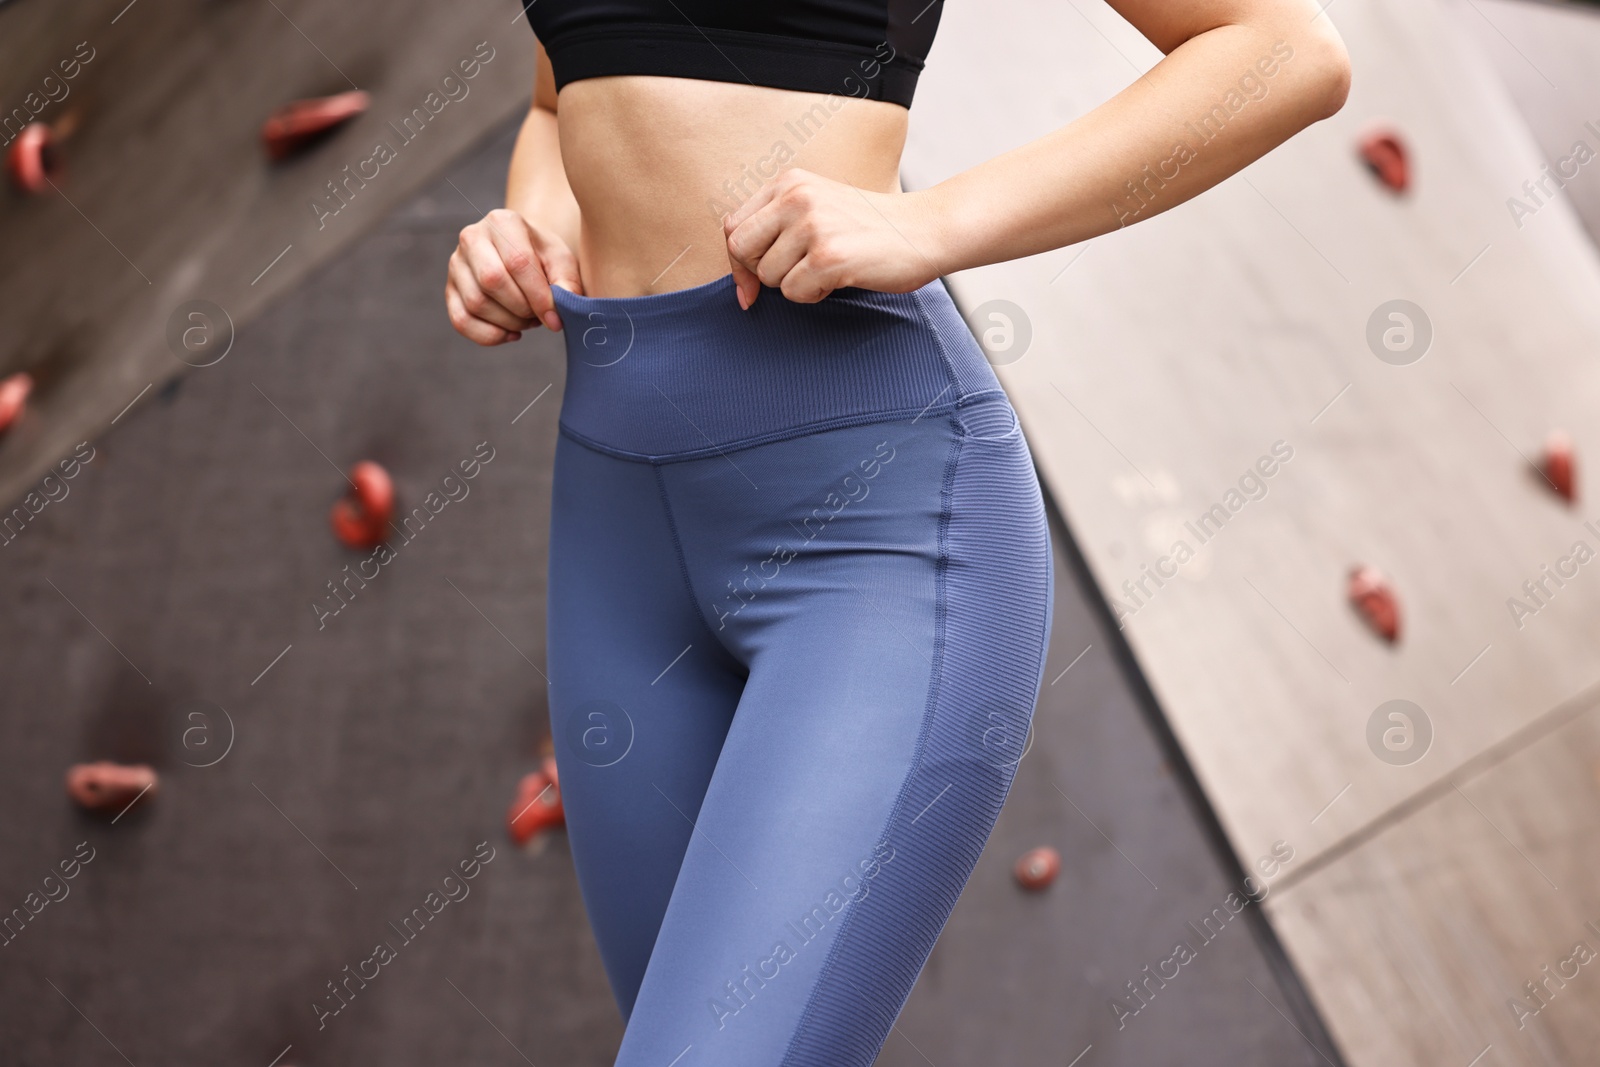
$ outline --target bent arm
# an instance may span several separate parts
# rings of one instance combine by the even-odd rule
[[[1068,126],[961,173],[917,195],[926,197],[933,257],[942,273],[1028,256],[1086,240],[1174,207],[1229,177],[1305,127],[1340,110],[1349,88],[1349,60],[1340,37],[1312,0],[1208,0],[1180,3],[1169,0],[1108,0],[1111,5],[1166,56],[1135,83]]]
[[[554,284],[578,293],[583,292],[579,267],[572,249],[578,244],[580,213],[564,172],[556,116],[556,92],[548,60],[540,46],[538,54],[533,105],[519,132],[508,175],[506,207],[490,211],[484,218],[463,228],[449,262],[445,293],[446,311],[455,330],[480,345],[496,345],[520,339],[524,330],[539,324],[556,331],[562,326],[551,289]]]
[[[543,46],[538,44],[533,103],[517,137],[507,178],[506,206],[528,221],[557,234],[571,249],[578,246],[580,213],[578,205],[568,183],[561,153],[557,113],[557,96],[552,70]]]

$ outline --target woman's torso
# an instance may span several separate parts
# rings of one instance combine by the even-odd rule
[[[794,166],[877,193],[899,190],[898,168],[907,128],[907,110],[893,103],[736,84],[649,76],[621,76],[576,81],[561,90],[559,108],[561,146],[568,180],[580,207],[582,223],[578,256],[587,293],[599,296],[622,296],[681,289],[713,280],[730,270],[721,219],[784,170]]]
[[[799,168],[876,193],[899,191],[898,171],[912,93],[939,19],[940,0],[771,0],[751,5],[738,0],[540,0],[527,6],[530,20],[550,56],[559,90],[558,116],[563,163],[583,219],[577,254],[589,295],[622,296],[682,289],[716,279],[729,270],[721,220],[788,168]]]

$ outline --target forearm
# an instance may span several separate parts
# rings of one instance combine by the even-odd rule
[[[580,216],[579,208],[567,180],[561,154],[556,113],[541,106],[534,106],[523,123],[514,148],[507,180],[506,206],[529,221],[556,234],[571,248],[578,248]]]
[[[1338,111],[1348,86],[1348,62],[1341,43],[1323,19],[1308,22],[1297,5],[1282,18],[1256,25],[1224,24],[1185,40],[1138,81],[1072,124],[958,175],[918,195],[925,198],[932,258],[947,272],[1036,254],[1080,242],[1165,211],[1222,181],[1308,125]]]

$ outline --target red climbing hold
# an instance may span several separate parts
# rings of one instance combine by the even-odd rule
[[[1397,641],[1400,629],[1400,617],[1397,597],[1387,577],[1373,566],[1359,565],[1352,569],[1349,575],[1347,595],[1351,603],[1360,613],[1369,626],[1383,639],[1391,643]]]
[[[1390,130],[1377,130],[1363,138],[1359,147],[1360,155],[1376,177],[1387,187],[1396,193],[1405,192],[1409,185],[1409,166],[1407,153],[1397,133]]]
[[[539,752],[542,770],[550,779],[559,785],[558,767],[555,757],[555,748],[553,738],[547,735],[539,744]]]
[[[1544,478],[1557,494],[1569,503],[1574,502],[1577,494],[1572,440],[1566,432],[1558,429],[1551,432],[1545,439],[1541,467]]]
[[[72,800],[80,806],[91,811],[121,812],[143,795],[154,795],[158,786],[158,778],[155,771],[147,765],[127,765],[104,761],[93,763],[75,765],[69,771],[66,778],[67,790]]]
[[[1023,854],[1017,861],[1014,868],[1014,875],[1021,886],[1031,891],[1040,891],[1052,884],[1059,872],[1061,864],[1060,855],[1055,849],[1045,846],[1033,849]]]
[[[519,783],[516,795],[508,811],[508,831],[513,842],[519,846],[526,846],[544,832],[564,824],[564,813],[558,784],[553,776],[542,770],[525,775]]]
[[[363,461],[356,464],[348,475],[352,491],[334,504],[330,518],[336,535],[344,544],[357,549],[371,549],[384,541],[394,512],[394,490],[392,480],[386,470],[375,462]]]
[[[369,93],[359,90],[353,90],[332,96],[292,101],[272,113],[263,125],[261,133],[262,140],[270,159],[282,160],[307,148],[318,138],[365,112],[371,103]]]
[[[23,193],[36,194],[44,192],[49,186],[49,180],[57,171],[57,155],[55,149],[55,137],[50,127],[43,122],[33,122],[24,127],[12,143],[7,155],[7,170],[14,185]]]
[[[25,372],[20,372],[0,380],[0,432],[7,430],[21,414],[34,383],[31,375]]]

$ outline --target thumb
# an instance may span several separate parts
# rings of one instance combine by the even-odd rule
[[[732,273],[735,281],[737,295],[742,308],[748,310],[755,302],[761,290],[762,286],[757,276],[746,267],[734,261],[732,265]]]
[[[547,287],[545,294],[550,306],[544,310],[535,309],[544,325],[551,330],[559,330],[563,328],[560,316],[555,307],[553,289],[558,286],[576,295],[585,295],[576,258],[563,242],[555,240],[542,244],[538,251],[538,257]]]
[[[577,295],[583,295],[584,291],[576,256],[563,244],[555,244],[542,250],[541,256],[548,281],[552,285],[558,285]]]

